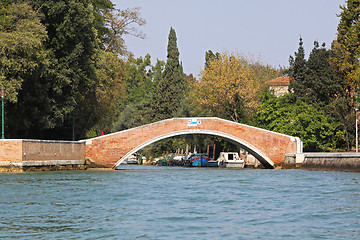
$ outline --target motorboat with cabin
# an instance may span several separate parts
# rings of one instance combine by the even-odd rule
[[[218,159],[217,158],[218,165],[219,167],[224,168],[244,168],[244,160],[240,158],[238,153],[236,152],[221,152]]]

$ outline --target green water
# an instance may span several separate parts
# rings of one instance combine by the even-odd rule
[[[0,239],[360,239],[360,174],[341,172],[318,172],[295,170],[242,170],[140,166],[130,166],[134,170],[118,171],[67,171],[16,173],[0,173]]]

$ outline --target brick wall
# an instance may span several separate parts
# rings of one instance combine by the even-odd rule
[[[0,161],[12,161],[21,162],[22,160],[22,140],[10,140],[4,139],[6,140],[1,139],[0,142]]]
[[[0,140],[0,161],[10,161],[14,162],[31,161],[38,161],[61,160],[85,160],[85,154],[84,143],[77,142],[63,141],[57,141],[35,140],[10,140],[6,139],[4,140]]]
[[[83,143],[67,141],[58,141],[36,140],[23,140],[23,161],[29,161],[58,160],[81,160],[85,159],[85,151]]]
[[[87,140],[85,145],[86,153],[86,157],[99,164],[110,167],[112,166],[131,150],[157,137],[171,133],[180,131],[199,130],[209,130],[232,135],[250,144],[258,149],[268,157],[276,164],[283,161],[286,153],[296,153],[297,149],[295,138],[281,134],[279,134],[261,129],[216,118],[196,118],[202,123],[196,126],[188,126],[188,119],[171,119],[158,122],[140,127],[127,130]]]

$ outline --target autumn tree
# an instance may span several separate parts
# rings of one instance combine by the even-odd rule
[[[137,27],[146,25],[146,20],[140,17],[139,7],[135,8],[130,8],[123,10],[115,9],[111,9],[104,13],[107,28],[107,32],[104,36],[105,51],[111,51],[118,54],[123,55],[128,54],[127,48],[125,43],[124,36],[129,35],[140,38],[144,38],[145,36],[143,32]]]
[[[333,43],[332,47],[333,53],[333,59],[336,63],[341,80],[342,78],[343,86],[350,92],[358,91],[359,79],[356,72],[359,68],[360,44],[359,40],[360,24],[360,0],[347,0],[344,5],[340,6],[342,12],[339,14],[340,20],[337,30],[337,36]]]
[[[359,34],[360,34],[360,0],[347,0],[344,5],[340,5],[341,13],[339,14],[340,20],[338,25],[336,38],[332,44],[332,60],[335,64],[337,73],[344,90],[342,95],[335,101],[330,104],[333,114],[339,119],[346,133],[347,145],[347,150],[350,150],[355,141],[355,133],[354,129],[355,121],[355,96],[356,92],[359,92],[360,66],[359,62],[360,50]]]
[[[261,86],[253,79],[254,71],[250,68],[248,64],[244,64],[244,58],[238,55],[230,54],[225,52],[225,53],[220,54],[218,58],[213,58],[208,62],[208,67],[201,72],[199,82],[194,85],[193,88],[192,94],[194,101],[196,101],[204,108],[210,109],[217,116],[227,118],[237,122],[243,119],[252,113],[257,104],[257,97]]]

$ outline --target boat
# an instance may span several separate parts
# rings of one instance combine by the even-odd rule
[[[205,165],[205,167],[218,167],[218,161],[216,160],[209,160]]]
[[[206,166],[206,165],[209,160],[209,158],[207,154],[201,153],[194,153],[194,154],[189,155],[187,159],[189,160],[190,166],[195,167],[202,167]]]
[[[138,164],[138,161],[137,156],[133,155],[132,155],[127,159],[125,160],[126,164]]]
[[[219,167],[224,168],[244,168],[244,160],[240,158],[238,153],[236,152],[221,152],[218,159],[217,158],[218,165]]]

